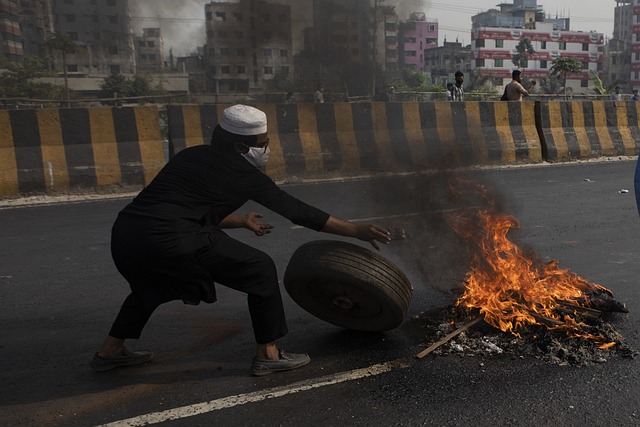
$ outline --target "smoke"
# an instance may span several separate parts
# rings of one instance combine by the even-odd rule
[[[136,35],[142,34],[143,28],[160,28],[164,42],[165,54],[172,50],[175,56],[185,56],[197,52],[197,49],[205,44],[206,37],[205,24],[205,10],[204,6],[209,0],[184,0],[178,2],[174,0],[130,0],[133,28]]]
[[[144,28],[160,28],[164,42],[166,55],[172,49],[174,56],[184,56],[197,52],[198,48],[203,46],[206,41],[205,18],[205,6],[211,0],[129,0],[132,17],[133,28],[136,35],[141,35]],[[292,13],[292,29],[294,36],[294,43],[293,50],[297,52],[303,49],[302,42],[304,29],[311,26],[313,21],[312,12],[312,0],[266,0],[269,2],[290,5]],[[407,20],[412,12],[426,12],[430,6],[431,0],[384,0],[378,5],[387,6],[394,6],[400,20]],[[236,3],[240,0],[224,0],[225,3]]]

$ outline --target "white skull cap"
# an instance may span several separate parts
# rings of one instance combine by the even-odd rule
[[[246,136],[263,134],[267,132],[267,118],[264,112],[256,108],[246,105],[238,104],[227,108],[223,111],[220,126],[225,130],[233,134]]]

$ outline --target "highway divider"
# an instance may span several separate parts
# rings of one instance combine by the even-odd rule
[[[82,188],[91,189],[114,186],[141,186],[149,183],[166,162],[160,131],[158,109],[153,106],[114,108],[104,107],[90,108],[22,110],[0,110],[0,196],[22,195],[37,192],[56,192]]]
[[[636,102],[596,101],[504,102],[406,102],[266,104],[258,105],[268,116],[271,154],[266,173],[275,179],[330,178],[374,173],[405,172],[476,165],[506,165],[591,158],[616,155],[632,156],[639,154],[640,127]],[[31,193],[56,192],[80,188],[94,189],[105,187],[141,187],[149,183],[167,161],[160,129],[159,111],[156,106],[118,108],[104,107],[70,109],[0,110],[0,196],[17,196]],[[208,143],[226,105],[171,105],[167,107],[169,157],[187,147]]]
[[[266,172],[275,179],[338,176],[382,172],[398,172],[475,165],[541,162],[541,145],[535,123],[534,103],[512,103],[478,102],[451,103],[442,101],[422,103],[414,102],[397,102],[301,104],[272,104],[255,106],[266,112],[268,118],[271,154]],[[170,153],[175,153],[189,146],[208,143],[225,105],[182,105],[168,107]]]

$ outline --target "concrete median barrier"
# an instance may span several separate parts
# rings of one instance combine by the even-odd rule
[[[552,101],[536,103],[536,116],[545,160],[552,161],[566,161],[570,160],[594,158],[602,156],[633,156],[639,154],[639,148],[638,143],[640,136],[638,117],[638,103],[630,101]]]
[[[53,192],[79,188],[95,188],[113,186],[141,186],[148,183],[166,162],[160,130],[157,107],[112,108],[98,108],[50,109],[30,110],[0,110],[0,195],[11,196],[39,192]]]
[[[291,105],[276,104],[256,105],[268,115],[272,153],[266,172],[275,178],[312,177],[332,175],[350,175],[362,173],[412,171],[450,166],[527,163],[541,161],[541,151],[538,133],[535,127],[534,103],[467,102],[463,103],[435,102],[424,103],[410,102],[373,103],[357,103],[295,104]],[[225,106],[206,106],[185,105],[168,107],[171,152],[175,153],[188,146],[208,143],[219,116]]]

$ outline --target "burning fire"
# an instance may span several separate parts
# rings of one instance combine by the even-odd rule
[[[464,239],[471,251],[471,270],[466,274],[464,291],[455,304],[468,309],[478,309],[487,323],[505,332],[520,336],[518,332],[531,325],[543,325],[549,328],[566,330],[569,336],[591,339],[603,349],[615,345],[603,337],[582,333],[586,326],[576,314],[582,315],[597,311],[589,308],[592,295],[612,296],[611,292],[603,287],[588,281],[566,269],[559,268],[557,260],[545,263],[534,255],[527,255],[507,237],[509,230],[520,226],[514,217],[498,212],[485,187],[468,181],[459,182],[467,188],[473,188],[487,201],[491,201],[490,208],[477,210],[473,215],[458,214],[448,217],[449,225]],[[453,185],[452,192],[459,195],[458,186]]]

